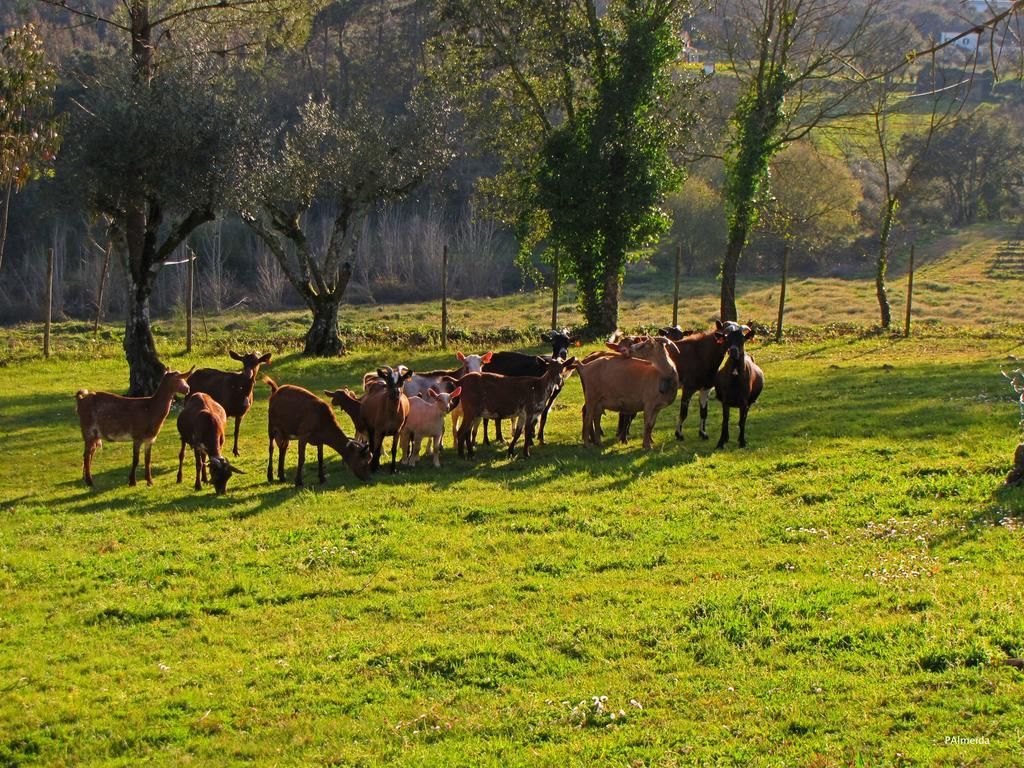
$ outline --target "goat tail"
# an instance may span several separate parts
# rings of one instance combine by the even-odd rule
[[[76,401],[80,401],[91,394],[88,389],[83,389],[78,390],[75,396],[76,397]]]
[[[272,380],[269,376],[264,375],[262,378],[263,382],[267,384],[271,390],[272,393],[276,393],[279,389],[279,385]]]

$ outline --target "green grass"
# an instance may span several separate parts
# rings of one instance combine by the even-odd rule
[[[470,464],[445,451],[440,472],[428,464],[361,485],[332,454],[327,485],[302,489],[265,483],[265,387],[243,426],[242,469],[223,498],[174,484],[176,436],[172,418],[155,447],[156,485],[126,488],[130,447],[110,444],[97,454],[94,491],[80,483],[81,444],[72,399],[78,387],[121,389],[127,375],[111,341],[92,349],[82,336],[66,336],[50,361],[21,356],[30,330],[11,332],[11,357],[0,370],[0,429],[5,445],[0,491],[0,765],[664,765],[1018,765],[1024,746],[1024,674],[997,662],[1024,653],[1024,492],[1000,489],[1016,437],[1017,414],[998,370],[1023,354],[1019,335],[934,333],[923,339],[849,336],[751,348],[767,375],[767,389],[749,418],[749,448],[714,451],[697,437],[693,413],[682,445],[672,438],[672,416],[663,412],[650,453],[634,442],[597,451],[579,445],[579,380],[571,379],[548,424],[549,443],[527,460],[510,461],[494,446]],[[286,351],[267,373],[317,389],[356,384],[363,372],[381,361],[433,368],[451,361],[439,352],[364,349],[339,360],[309,361]],[[212,346],[199,355],[169,357],[170,364],[227,364]],[[987,738],[988,744],[949,744],[947,738]],[[710,432],[717,438],[719,408],[711,405]],[[252,329],[279,328],[269,318],[255,318]]]

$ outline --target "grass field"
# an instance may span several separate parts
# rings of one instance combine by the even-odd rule
[[[580,383],[572,378],[548,421],[548,443],[527,460],[508,461],[496,446],[469,464],[446,450],[440,472],[428,464],[360,484],[332,454],[325,487],[266,484],[266,389],[261,385],[243,429],[241,468],[225,498],[174,484],[177,439],[172,416],[155,448],[156,485],[127,488],[130,446],[110,443],[97,455],[95,490],[81,484],[81,446],[72,394],[79,388],[122,390],[127,378],[114,326],[105,326],[95,342],[82,323],[58,324],[50,361],[38,356],[39,326],[6,328],[0,348],[0,430],[5,446],[0,491],[0,765],[579,765],[1016,766],[1024,754],[1024,674],[998,662],[1024,653],[1024,491],[1002,489],[1020,419],[1000,372],[1024,359],[1024,333],[1019,325],[1020,280],[999,280],[986,273],[987,253],[1009,230],[974,228],[926,253],[919,277],[920,335],[912,340],[824,324],[873,321],[870,288],[855,280],[796,281],[793,288],[792,341],[750,346],[767,375],[767,389],[750,416],[747,450],[713,451],[721,410],[711,405],[711,443],[697,440],[693,414],[682,445],[672,437],[674,407],[662,415],[650,454],[632,444],[595,450],[580,446]],[[319,389],[354,384],[379,362],[434,368],[454,360],[419,340],[410,352],[370,344],[425,336],[437,307],[423,305],[346,309],[352,353],[337,360],[304,360],[294,351],[305,319],[299,314],[217,318],[190,357],[180,355],[180,325],[161,322],[159,343],[171,365],[225,365],[228,345],[274,347],[273,377]],[[545,325],[547,296],[537,295],[455,305],[455,324],[485,338],[527,339],[526,327]],[[627,281],[623,325],[663,322],[668,292],[648,274]],[[683,322],[704,324],[714,310],[713,283],[689,285]],[[750,280],[740,301],[746,318],[768,300],[773,285]]]
[[[80,483],[80,440],[71,397],[79,386],[119,389],[126,376],[117,355],[13,361],[0,369],[0,432],[6,440],[0,494],[0,765],[298,765],[1018,765],[1024,750],[1024,674],[997,662],[1024,653],[1024,493],[999,489],[1015,440],[1017,415],[998,369],[1024,353],[1020,338],[947,335],[911,341],[857,336],[751,348],[767,374],[767,390],[749,419],[749,449],[714,452],[689,422],[684,445],[673,440],[669,414],[660,419],[654,452],[642,453],[637,442],[596,452],[579,445],[580,384],[571,380],[549,421],[549,441],[529,460],[508,461],[496,447],[470,465],[446,451],[441,472],[426,464],[361,485],[332,455],[326,486],[303,489],[265,483],[265,388],[243,427],[243,469],[223,498],[174,484],[176,434],[170,422],[156,446],[156,485],[126,488],[130,447],[109,444],[97,455],[95,491]],[[400,353],[368,349],[331,362],[280,355],[268,373],[316,389],[356,383],[363,371]],[[450,358],[429,350],[402,356],[412,367],[443,365]],[[225,362],[204,354],[172,364]],[[712,405],[711,433],[716,438],[720,411]]]

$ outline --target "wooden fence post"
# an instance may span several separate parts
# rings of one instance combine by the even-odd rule
[[[192,353],[193,321],[193,303],[194,281],[194,269],[195,255],[186,245],[187,267],[186,300],[186,353]]]
[[[49,359],[50,353],[50,344],[52,317],[53,272],[54,270],[54,249],[49,247],[48,251],[47,274],[47,308],[44,335],[44,357]]]
[[[910,249],[908,272],[908,277],[906,307],[906,314],[904,334],[906,338],[910,338],[911,329],[912,307],[913,280],[914,276],[915,245],[913,242]]]
[[[553,289],[551,316],[551,330],[557,329],[558,317],[558,307],[560,280],[560,274],[559,270],[560,264],[560,253],[556,248],[554,260]]]
[[[782,341],[786,293],[791,248],[790,243],[786,241],[783,252],[782,275],[776,333],[776,342]]]
[[[682,257],[682,244],[677,244],[675,263],[674,290],[673,295],[673,303],[672,326],[678,326],[678,315],[679,297]]]
[[[447,350],[448,324],[448,310],[447,305],[448,283],[448,244],[443,245],[442,260],[442,281],[441,312],[441,346],[442,350]]]

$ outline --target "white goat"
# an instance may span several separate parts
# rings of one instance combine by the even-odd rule
[[[424,439],[433,439],[433,462],[435,467],[440,468],[440,454],[441,442],[445,427],[445,418],[462,392],[460,386],[450,393],[437,391],[432,388],[427,391],[427,398],[415,397],[409,399],[410,406],[408,416],[400,434],[400,443],[403,451],[402,464],[408,466],[415,466],[420,454],[420,447]]]

